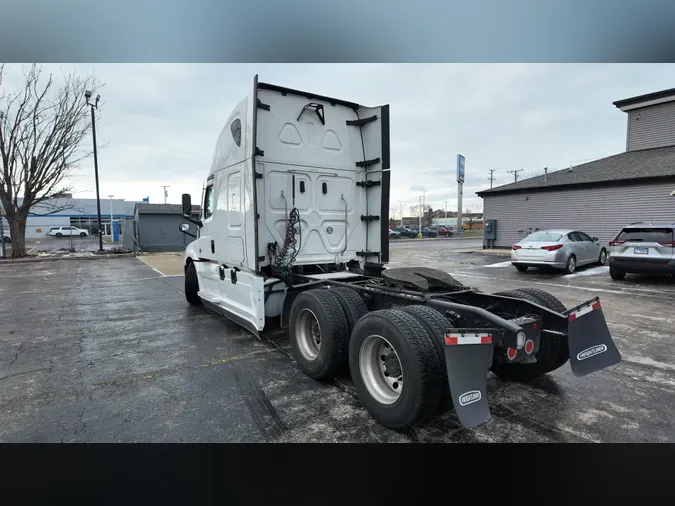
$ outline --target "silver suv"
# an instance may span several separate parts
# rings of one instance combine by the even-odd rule
[[[646,274],[663,274],[670,275],[675,274],[675,221],[664,222],[636,222],[624,227],[620,233],[609,243],[610,249],[609,266],[612,279],[623,280],[627,273]]]

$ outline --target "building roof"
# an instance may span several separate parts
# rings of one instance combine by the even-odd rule
[[[137,203],[135,207],[138,214],[175,214],[182,215],[182,206],[177,204],[159,204],[141,203]]]
[[[511,192],[532,191],[545,189],[586,185],[594,185],[625,181],[671,177],[675,177],[675,146],[625,152],[573,167],[571,173],[569,168],[530,178],[475,193],[480,196]]]
[[[675,100],[675,88],[668,89],[625,99],[624,99],[613,102],[613,105],[620,109],[641,104],[649,102],[663,102],[673,100]]]

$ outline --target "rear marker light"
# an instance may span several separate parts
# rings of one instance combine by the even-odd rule
[[[517,245],[513,245],[513,250],[518,250],[522,248],[521,246]]]
[[[672,247],[675,246],[675,242],[660,242],[658,243],[662,246],[668,246]]]
[[[554,251],[562,248],[563,247],[562,244],[556,244],[558,245],[550,246],[543,246],[540,248],[549,251]]]
[[[532,353],[534,349],[534,342],[531,340],[527,340],[524,347],[525,351],[528,355]]]
[[[517,350],[513,348],[508,348],[507,351],[507,356],[509,360],[514,360],[517,354]]]
[[[616,246],[624,244],[625,241],[619,241],[613,240],[609,242],[609,246]]]

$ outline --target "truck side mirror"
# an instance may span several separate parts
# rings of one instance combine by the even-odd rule
[[[191,198],[190,194],[183,194],[182,197],[182,212],[183,216],[187,216],[187,217],[191,216],[192,211]]]

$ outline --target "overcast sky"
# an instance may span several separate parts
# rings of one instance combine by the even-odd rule
[[[259,80],[370,105],[391,104],[391,125],[392,207],[402,201],[406,211],[417,202],[422,186],[427,189],[426,202],[436,208],[456,209],[456,157],[459,152],[466,157],[465,205],[480,202],[475,192],[489,187],[489,169],[497,169],[495,186],[514,181],[507,170],[522,169],[520,180],[547,166],[551,171],[625,151],[626,114],[612,106],[613,101],[675,86],[675,66],[642,64],[480,64],[470,65],[440,64],[388,64],[384,65],[292,64],[64,64],[43,66],[46,72],[92,74],[105,85],[100,91],[104,104],[97,122],[98,144],[108,144],[99,154],[101,196],[140,200],[148,195],[151,202],[163,202],[163,185],[169,185],[169,203],[180,203],[180,194],[187,192],[199,199],[219,131],[235,104],[250,92],[254,75],[259,74]],[[93,160],[88,160],[71,180],[77,197],[95,197]],[[13,65],[9,72],[7,84],[14,82],[21,65]]]

